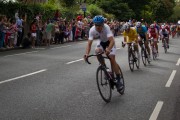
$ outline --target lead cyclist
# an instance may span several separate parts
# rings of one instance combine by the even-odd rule
[[[89,32],[88,45],[87,43],[86,51],[84,57],[85,61],[91,50],[91,47],[94,39],[99,39],[99,41],[97,43],[95,50],[96,54],[103,52],[105,52],[106,55],[110,57],[110,62],[112,66],[112,69],[115,71],[117,82],[116,86],[118,91],[119,91],[123,90],[123,86],[124,87],[122,83],[122,79],[120,78],[120,74],[119,67],[115,59],[115,55],[116,51],[115,41],[112,33],[109,26],[103,22],[105,22],[105,21],[104,17],[100,15],[96,16],[93,19],[94,26],[92,27],[91,28]],[[97,56],[98,62],[99,60]],[[101,63],[104,64],[106,63]]]

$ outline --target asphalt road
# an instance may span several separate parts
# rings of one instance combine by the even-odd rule
[[[180,38],[170,39],[170,48],[166,55],[164,52],[160,42],[159,45],[159,56],[157,60],[151,62],[151,64],[145,67],[141,61],[140,69],[135,68],[135,72],[131,72],[128,65],[127,54],[127,48],[122,48],[121,45],[122,37],[116,37],[116,44],[118,48],[116,58],[123,72],[125,80],[126,88],[124,95],[119,95],[114,89],[111,102],[107,104],[101,98],[97,88],[95,76],[98,63],[96,58],[90,58],[91,66],[85,63],[82,58],[85,52],[85,48],[87,43],[86,41],[69,43],[62,45],[54,45],[49,48],[23,49],[1,52],[0,53],[0,120],[157,120],[180,120],[180,60]],[[96,42],[94,41],[91,53],[94,53],[94,49]]]

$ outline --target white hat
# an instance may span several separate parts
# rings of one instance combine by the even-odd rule
[[[178,24],[180,24],[180,20],[179,19]]]

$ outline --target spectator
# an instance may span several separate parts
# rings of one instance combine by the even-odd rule
[[[60,17],[60,13],[59,10],[56,10],[56,11],[54,15],[54,20],[57,21],[58,21]]]
[[[46,46],[50,46],[50,42],[52,41],[50,41],[52,37],[52,32],[54,28],[54,23],[53,25],[52,21],[49,20],[46,27]]]
[[[30,28],[32,40],[32,48],[35,48],[35,43],[37,35],[36,30],[37,32],[37,25],[36,27],[37,23],[35,19],[31,24],[31,28]]]
[[[55,24],[54,28],[55,26],[55,36],[54,41],[55,39],[55,44],[58,44],[60,42],[59,37],[59,21],[56,21]]]
[[[71,23],[72,29],[72,41],[75,41],[75,37],[76,25],[76,20],[74,19],[73,18]]]
[[[15,19],[16,21],[19,17],[19,11],[17,10],[15,14]]]
[[[60,31],[59,38],[62,45],[64,42],[64,33],[66,29],[65,24],[65,23],[62,19],[59,26],[59,29]]]
[[[27,36],[26,35],[22,42],[22,45],[23,49],[28,48],[30,48],[32,43],[31,42],[31,33],[28,33]]]
[[[18,32],[17,26],[15,20],[11,19],[10,23],[11,23],[9,30],[10,29],[9,45],[10,48],[14,48],[17,41],[17,30]]]
[[[76,39],[81,40],[82,40],[81,35],[82,37],[82,32],[84,23],[82,21],[81,17],[79,17],[79,21],[77,22],[76,31]]]
[[[18,17],[16,21],[17,26],[18,30],[17,46],[19,47],[21,45],[23,34],[22,27],[23,29],[23,21]]]
[[[5,15],[0,15],[0,48],[3,48],[4,47],[5,33],[5,26],[7,26],[7,22],[6,24],[7,19]]]

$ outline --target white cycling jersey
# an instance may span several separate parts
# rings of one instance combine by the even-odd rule
[[[113,36],[112,31],[111,33],[110,27],[106,24],[104,24],[104,26],[101,32],[99,33],[95,28],[95,26],[92,27],[89,32],[89,40],[100,39],[98,41],[95,49],[100,49],[104,51],[104,49],[101,43],[101,42],[105,43],[108,42],[108,38]],[[111,55],[115,55],[116,49],[115,45],[114,45],[110,52]]]
[[[108,37],[114,36],[113,35],[110,29],[110,27],[106,24],[104,24],[103,30],[102,30],[100,34],[97,30],[96,32],[95,26],[92,27],[89,32],[89,40],[98,39],[100,39],[100,41],[105,42],[109,41],[108,40]]]
[[[166,31],[162,31],[162,28],[159,33],[159,34],[162,39],[163,37],[168,35],[169,33],[167,29],[164,30]]]

